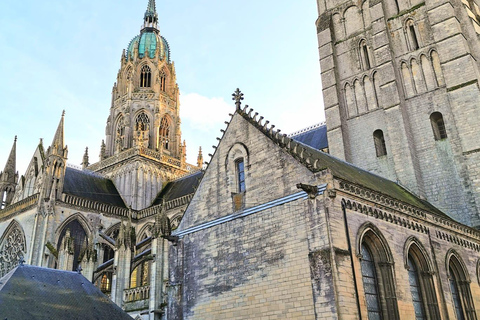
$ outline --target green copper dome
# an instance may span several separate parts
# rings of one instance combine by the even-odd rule
[[[159,56],[161,60],[166,60],[170,63],[169,51],[169,47],[168,43],[165,38],[159,35],[153,31],[146,31],[135,37],[130,41],[126,54],[126,59],[133,59],[134,55],[134,49],[137,48],[138,50],[139,57],[142,58],[145,56],[146,51],[148,51],[148,55],[150,58],[154,58],[157,47],[160,51]]]

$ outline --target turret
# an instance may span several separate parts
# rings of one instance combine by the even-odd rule
[[[14,142],[11,151],[4,169],[0,174],[0,191],[1,197],[0,209],[2,209],[10,204],[13,198],[18,178],[18,172],[16,172],[16,145],[17,137],[15,136]]]

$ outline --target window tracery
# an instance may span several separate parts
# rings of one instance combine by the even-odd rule
[[[141,70],[140,79],[140,87],[144,87],[143,88],[147,87],[151,87],[151,70],[149,66],[148,65],[144,65]]]
[[[23,231],[19,225],[14,220],[10,225],[5,232],[0,244],[0,278],[18,265],[20,260],[24,257],[26,250],[26,246],[25,237]]]

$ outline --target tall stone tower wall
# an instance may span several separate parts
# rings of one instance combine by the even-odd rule
[[[424,197],[457,220],[470,225],[480,225],[479,211],[480,203],[480,131],[476,128],[480,118],[479,62],[480,54],[480,13],[477,0],[450,1],[416,0],[325,1],[317,0],[319,16],[316,24],[317,28],[330,153],[400,183],[417,194]]]

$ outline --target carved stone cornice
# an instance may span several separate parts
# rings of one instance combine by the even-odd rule
[[[429,234],[430,232],[429,228],[421,223],[416,222],[412,221],[408,218],[402,217],[394,212],[388,212],[384,210],[367,205],[351,200],[344,199],[346,208],[350,210],[356,211],[375,218],[381,220],[406,228],[422,233]]]
[[[361,198],[381,205],[394,210],[399,211],[408,215],[417,217],[425,219],[427,216],[426,212],[415,207],[375,191],[373,191],[362,186],[357,185],[337,178],[339,182],[339,188],[346,193],[356,196]]]

